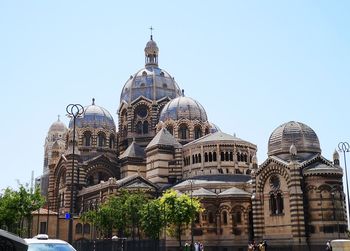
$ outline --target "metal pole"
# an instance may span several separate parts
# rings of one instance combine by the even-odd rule
[[[191,246],[191,251],[195,250],[194,249],[194,242],[193,227],[194,229],[193,215],[191,215],[191,244],[190,248]],[[190,192],[191,206],[191,211],[193,208],[193,185],[194,181],[193,180],[189,180],[191,193]]]
[[[74,171],[75,159],[75,136],[76,118],[84,113],[84,108],[79,104],[69,104],[66,108],[67,116],[73,118],[73,138],[72,165],[71,180],[70,201],[70,210],[69,214],[70,214],[69,220],[68,237],[68,242],[73,245],[73,220],[74,208],[73,204],[74,202],[73,198],[74,194],[74,187],[75,189],[74,182],[74,175],[75,169]]]
[[[347,213],[348,227],[349,225],[349,219],[348,214],[350,209],[350,205],[349,188],[348,179],[347,170],[346,159],[346,155],[345,153],[350,151],[350,147],[349,143],[345,142],[340,142],[338,145],[338,150],[341,152],[343,152],[344,165],[345,169],[346,184],[347,194]]]

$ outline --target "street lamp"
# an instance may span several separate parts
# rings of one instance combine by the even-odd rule
[[[191,246],[191,251],[194,250],[194,239],[193,230],[194,228],[193,215],[191,215],[191,244],[190,248]],[[191,207],[191,211],[193,208],[193,188],[194,180],[190,179],[192,180],[187,181],[190,183],[190,191]]]
[[[68,241],[71,245],[73,242],[73,215],[74,211],[73,202],[74,188],[75,188],[74,183],[74,179],[75,151],[75,136],[76,118],[82,115],[84,111],[84,108],[79,104],[69,104],[66,108],[67,116],[71,118],[73,118],[73,135],[72,164],[71,182],[70,199],[70,205],[69,220],[68,237]]]
[[[345,170],[346,183],[347,195],[347,213],[349,212],[350,208],[349,190],[348,177],[347,173],[346,156],[346,152],[350,152],[350,147],[349,143],[345,142],[340,142],[338,145],[338,151],[343,153],[344,164]],[[349,217],[347,217],[348,221],[348,227],[349,225]]]

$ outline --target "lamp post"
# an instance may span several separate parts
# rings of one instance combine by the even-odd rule
[[[66,108],[67,116],[71,118],[73,118],[73,134],[72,163],[71,181],[70,200],[70,207],[69,218],[68,237],[68,241],[71,245],[73,242],[73,213],[74,215],[73,198],[75,185],[74,184],[74,179],[75,151],[75,136],[76,118],[82,115],[84,111],[84,108],[79,104],[69,104]]]
[[[343,153],[344,164],[345,170],[346,185],[347,193],[347,216],[350,209],[349,189],[348,178],[347,172],[346,157],[346,152],[350,152],[350,147],[349,143],[345,142],[340,142],[338,145],[338,151]],[[348,227],[349,225],[349,217],[347,217],[348,221]]]
[[[191,215],[191,244],[190,248],[191,246],[191,251],[194,250],[194,242],[193,227],[194,229],[193,215]],[[189,180],[190,186],[190,191],[191,207],[191,211],[193,208],[193,188],[194,180],[190,179],[192,180]]]

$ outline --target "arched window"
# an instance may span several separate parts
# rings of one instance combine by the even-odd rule
[[[143,134],[147,134],[149,131],[149,125],[148,121],[144,121],[143,126]]]
[[[284,204],[282,195],[279,191],[277,194],[273,193],[270,194],[270,198],[269,202],[270,210],[271,215],[278,215],[283,214],[284,208]]]
[[[227,221],[227,213],[228,212],[224,211],[222,213],[222,222],[225,226],[228,222]]]
[[[90,232],[90,224],[86,223],[86,225],[85,223],[83,227],[84,229],[83,228],[84,234],[89,234]]]
[[[89,131],[85,132],[84,131],[83,140],[83,145],[86,146],[91,146],[91,132],[87,132]]]
[[[198,163],[198,155],[196,153],[195,158],[195,163]]]
[[[195,159],[193,154],[192,156],[192,163],[193,165],[195,163]]]
[[[213,160],[212,152],[209,152],[209,162],[212,162]]]
[[[138,121],[136,125],[136,128],[135,129],[137,134],[142,134],[142,122],[140,121]]]
[[[202,132],[200,127],[195,127],[194,131],[195,135],[195,139],[197,139],[201,137],[202,137]]]
[[[206,151],[204,155],[205,161],[206,162],[208,162],[208,153]]]
[[[82,232],[82,225],[83,224],[80,223],[76,224],[75,231],[76,234],[81,234]]]
[[[114,135],[111,135],[109,141],[109,148],[113,149],[114,147],[115,149],[115,139]]]
[[[213,152],[213,161],[217,161],[217,156],[216,152]]]
[[[241,161],[241,157],[240,153],[235,154],[237,155],[236,158],[237,156],[237,161],[240,162]]]
[[[235,211],[233,214],[234,224],[241,224],[242,222],[241,212],[239,211]]]
[[[221,159],[220,157],[221,161],[224,161],[224,152],[221,152],[220,156],[221,154]]]
[[[230,152],[230,161],[233,161],[233,152]]]
[[[228,161],[229,161],[229,153],[227,151],[225,154],[225,160]]]
[[[188,127],[184,124],[183,124],[179,126],[179,132],[178,130],[179,138],[182,139],[187,139],[188,137]]]
[[[99,133],[98,136],[98,147],[104,147],[106,144],[106,137],[104,133]]]
[[[198,162],[201,163],[201,154],[198,154]]]
[[[283,200],[281,193],[277,193],[276,199],[277,209],[277,214],[282,214],[284,209],[284,205]]]

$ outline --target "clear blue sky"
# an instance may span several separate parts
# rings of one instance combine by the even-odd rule
[[[160,48],[159,65],[173,75],[181,88],[185,89],[185,94],[199,101],[206,110],[210,121],[216,124],[225,132],[257,144],[259,164],[266,159],[268,138],[273,130],[282,123],[292,120],[303,122],[313,128],[318,135],[324,156],[330,160],[339,141],[350,141],[349,101],[350,45],[350,1],[167,1],[28,1],[5,0],[0,2],[0,80],[2,116],[0,127],[2,135],[0,139],[1,166],[0,189],[10,186],[16,188],[18,179],[21,183],[30,183],[31,171],[37,177],[42,173],[44,141],[49,128],[59,113],[66,124],[65,107],[70,103],[89,104],[94,96],[97,104],[108,109],[116,121],[121,89],[129,76],[144,66],[144,47],[149,38],[149,26],[154,26],[154,38]]]

